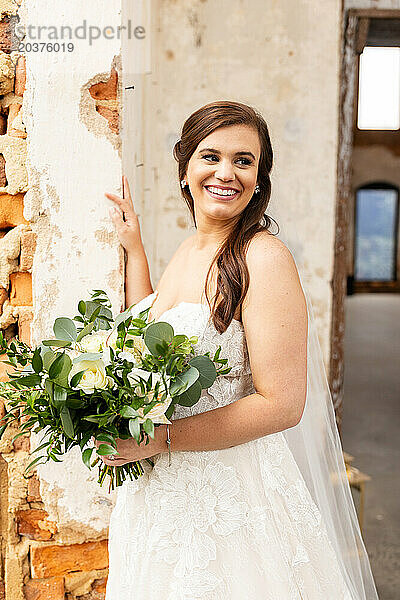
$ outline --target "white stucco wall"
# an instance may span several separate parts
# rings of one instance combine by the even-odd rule
[[[278,221],[286,237],[298,239],[296,256],[304,260],[305,274],[310,289],[326,365],[329,358],[331,310],[331,282],[333,263],[337,149],[339,69],[340,63],[340,1],[290,0],[283,2],[272,0],[232,1],[164,0],[153,3],[152,58],[152,73],[145,77],[144,93],[146,112],[144,127],[145,176],[143,196],[137,199],[144,215],[142,219],[146,248],[152,259],[152,272],[155,285],[179,242],[190,234],[188,212],[180,194],[176,163],[172,156],[172,149],[184,121],[194,110],[212,100],[229,99],[247,103],[259,109],[268,123],[274,152],[273,188],[270,212]]]
[[[26,195],[24,214],[37,234],[37,245],[33,268],[33,294],[34,316],[31,341],[35,344],[53,335],[52,326],[56,316],[75,316],[79,298],[88,298],[90,289],[101,288],[108,292],[115,312],[120,310],[123,300],[122,254],[108,211],[109,202],[103,192],[118,190],[121,179],[121,158],[119,149],[110,135],[107,121],[96,112],[87,88],[104,74],[107,80],[114,58],[120,54],[121,41],[102,38],[90,45],[88,40],[74,40],[74,52],[27,52],[27,85],[23,105],[23,117],[27,130],[29,191]],[[51,516],[59,525],[58,541],[83,540],[94,537],[108,525],[111,502],[107,490],[99,487],[96,481],[97,471],[89,472],[82,462],[80,450],[73,449],[62,463],[50,463],[38,468],[42,497]],[[112,0],[99,6],[97,2],[84,3],[59,0],[42,0],[38,2],[26,2],[20,12],[21,24],[76,27],[86,22],[100,27],[120,24],[120,0]]]

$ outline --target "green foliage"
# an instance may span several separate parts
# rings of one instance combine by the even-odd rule
[[[154,439],[156,425],[148,415],[159,402],[169,402],[165,415],[170,420],[177,405],[192,406],[199,400],[202,390],[210,387],[218,376],[229,372],[226,359],[220,357],[220,346],[212,359],[209,354],[196,355],[194,345],[199,341],[197,337],[174,333],[173,327],[167,322],[147,322],[149,308],[132,317],[132,306],[113,318],[110,301],[104,290],[93,290],[89,299],[78,301],[78,314],[72,319],[65,317],[56,318],[53,325],[54,339],[43,340],[34,350],[17,338],[7,341],[0,330],[0,351],[7,354],[8,362],[14,369],[7,382],[0,382],[0,395],[4,398],[6,409],[0,428],[0,440],[9,426],[19,424],[14,440],[31,431],[44,434],[41,441],[31,454],[39,454],[28,465],[25,476],[34,468],[51,460],[61,462],[64,455],[76,445],[81,449],[83,463],[90,469],[104,456],[117,454],[117,439],[134,438],[138,444],[149,443],[149,438]],[[99,467],[99,483],[102,484],[106,475],[110,475],[110,486],[120,485],[128,476],[138,478],[144,471],[139,461],[112,468],[105,465]],[[109,346],[107,352],[83,352],[80,343],[85,337],[101,330],[107,331],[107,340],[112,332],[117,332],[116,348]],[[86,368],[77,369],[82,361],[96,361],[103,366],[103,386],[90,392],[81,383]],[[142,339],[146,348],[143,354],[137,353],[136,336]],[[99,448],[88,446],[92,438],[97,440]],[[76,372],[70,377],[72,367]]]

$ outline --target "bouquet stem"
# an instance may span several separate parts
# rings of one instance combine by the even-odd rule
[[[98,484],[102,485],[107,475],[110,477],[108,492],[115,489],[113,488],[120,486],[126,479],[129,475],[130,480],[137,479],[145,473],[140,461],[134,461],[134,462],[119,466],[106,465],[101,463],[98,468],[99,468]],[[95,461],[90,465],[93,467],[100,461],[98,456]],[[146,461],[153,467],[154,463],[147,457]]]

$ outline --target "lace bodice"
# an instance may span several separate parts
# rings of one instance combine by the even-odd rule
[[[281,431],[246,443],[214,451],[172,451],[172,460],[169,466],[167,453],[156,455],[152,469],[142,460],[146,473],[135,481],[126,480],[118,489],[117,501],[110,520],[109,541],[110,567],[105,600],[131,600],[142,597],[152,600],[299,600],[312,600],[355,600],[346,589],[320,514],[310,495]],[[170,323],[176,333],[199,336],[195,347],[198,353],[210,352],[210,357],[221,345],[221,357],[227,358],[232,369],[227,375],[219,377],[192,408],[178,406],[172,418],[181,418],[223,406],[254,392],[244,329],[240,322],[234,320],[222,335],[214,328],[207,305],[182,302],[161,314],[158,320]],[[136,315],[150,306],[155,296],[154,292],[135,305],[132,312]]]
[[[227,359],[231,370],[228,374],[219,376],[211,387],[203,391],[199,401],[192,407],[177,406],[171,420],[181,418],[208,411],[233,402],[239,398],[255,392],[252,378],[246,341],[243,325],[237,320],[233,319],[226,331],[221,334],[216,330],[211,318],[211,314],[208,305],[188,302],[181,302],[158,317],[157,321],[165,321],[171,324],[175,334],[197,335],[199,341],[195,346],[196,354],[203,354],[209,351],[212,357],[220,345],[221,347],[220,357]],[[136,314],[150,306],[155,296],[155,291],[135,305],[134,310]]]

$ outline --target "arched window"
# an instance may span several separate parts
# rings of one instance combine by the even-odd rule
[[[385,291],[398,286],[398,240],[399,218],[399,190],[396,186],[383,182],[376,182],[359,187],[356,192],[355,203],[354,228],[354,291]]]

